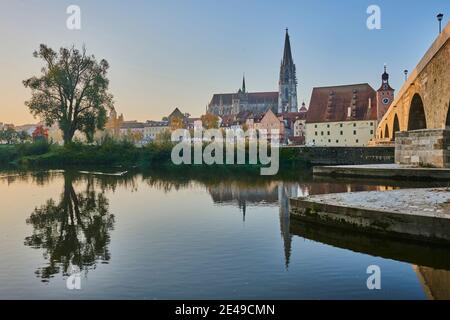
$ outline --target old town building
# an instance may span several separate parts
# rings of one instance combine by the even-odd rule
[[[314,88],[312,94],[306,118],[306,144],[318,146],[366,146],[374,134],[377,124],[377,102],[375,90],[367,83],[359,84],[336,86]]]

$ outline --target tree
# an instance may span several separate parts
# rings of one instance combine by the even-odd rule
[[[164,130],[162,131],[156,135],[155,140],[155,142],[160,144],[169,143],[171,142],[171,132],[168,130]]]
[[[34,142],[41,141],[48,141],[48,135],[49,137],[48,130],[48,129],[43,127],[42,125],[38,125],[35,129],[32,134],[32,137]]]
[[[204,114],[206,115],[201,116],[201,120],[203,125],[206,129],[214,129],[218,128],[218,120],[219,120],[218,116],[215,115],[210,113]]]
[[[8,144],[12,144],[16,142],[17,141],[18,135],[16,131],[11,127],[6,128],[8,129],[2,130],[0,132],[0,141],[4,141]]]
[[[139,131],[133,131],[130,129],[129,128],[124,136],[124,139],[135,144],[140,142],[143,140],[144,136],[143,132]]]
[[[173,117],[170,122],[170,129],[173,131],[178,129],[182,129],[183,127],[183,120],[181,118],[177,117]]]
[[[58,53],[41,43],[39,50],[33,53],[34,57],[42,59],[45,63],[40,77],[33,77],[23,81],[24,86],[31,89],[32,95],[30,100],[26,104],[34,116],[42,117],[48,127],[57,122],[63,133],[64,143],[70,143],[77,129],[84,133],[89,141],[92,137],[96,129],[103,129],[106,122],[107,108],[113,107],[112,95],[108,93],[109,80],[106,78],[109,67],[108,61],[104,60],[97,62],[94,56],[88,56],[84,47],[81,52],[73,47],[69,48],[61,48]]]
[[[21,142],[23,143],[30,139],[31,137],[28,133],[27,131],[22,131],[18,132],[17,136],[20,141]]]

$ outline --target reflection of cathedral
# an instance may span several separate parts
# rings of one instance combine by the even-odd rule
[[[291,251],[292,235],[290,232],[290,227],[289,204],[289,198],[297,196],[298,185],[291,183],[284,183],[280,182],[278,186],[279,212],[280,223],[281,235],[283,240],[284,248],[285,262],[286,270],[289,266]]]
[[[244,222],[247,209],[253,206],[258,206],[262,205],[267,206],[274,205],[278,205],[279,209],[279,217],[281,236],[283,240],[285,263],[287,269],[290,262],[292,237],[289,210],[289,197],[295,197],[322,194],[373,190],[377,190],[381,187],[373,184],[373,186],[339,183],[320,182],[310,181],[302,183],[277,181],[271,181],[258,184],[247,184],[243,182],[225,182],[208,187],[208,191],[216,204],[237,206],[242,213]]]
[[[236,184],[221,184],[210,187],[208,190],[214,202],[218,204],[229,205],[237,205],[242,212],[244,222],[247,208],[251,206],[256,206],[264,204],[266,206],[270,204],[279,205],[279,216],[281,235],[284,246],[285,264],[287,269],[290,260],[292,236],[290,233],[289,204],[289,197],[297,196],[298,183],[287,183],[279,181],[273,181],[260,186],[247,186]]]

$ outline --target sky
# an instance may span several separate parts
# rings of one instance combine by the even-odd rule
[[[23,87],[22,80],[40,74],[43,63],[31,55],[42,42],[56,49],[62,46],[86,46],[88,53],[109,62],[110,91],[114,96],[116,110],[124,115],[126,120],[158,120],[167,115],[176,107],[195,116],[202,115],[213,93],[237,92],[245,72],[247,91],[277,91],[280,64],[283,50],[285,28],[289,28],[293,57],[297,68],[299,104],[304,101],[308,104],[313,87],[368,82],[375,90],[379,87],[384,63],[387,63],[391,86],[398,91],[404,80],[403,69],[413,70],[416,65],[438,34],[437,13],[442,12],[444,16],[443,26],[450,17],[450,0],[342,0],[163,0],[84,0],[0,0],[0,122],[21,124],[38,122],[29,113],[24,103],[30,96],[30,90]],[[81,10],[81,30],[69,30],[66,26],[67,15],[66,10],[69,5],[78,5]],[[381,10],[381,30],[369,30],[366,25],[368,5],[377,4]]]

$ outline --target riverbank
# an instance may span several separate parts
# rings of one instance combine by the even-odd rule
[[[90,145],[75,143],[65,146],[54,145],[45,143],[31,143],[15,145],[0,145],[0,166],[4,167],[9,166],[18,167],[23,169],[34,168],[51,168],[55,169],[71,167],[90,166],[119,167],[129,169],[136,168],[143,169],[160,167],[172,169],[180,168],[193,170],[211,168],[217,172],[242,171],[260,173],[261,164],[208,165],[204,164],[196,165],[174,165],[171,159],[173,143],[151,143],[143,147],[137,147],[126,141],[111,141],[96,145]],[[280,168],[310,167],[311,163],[292,149],[281,148],[279,160]],[[248,147],[245,154],[248,160]]]
[[[427,189],[407,189],[388,191],[356,192],[340,194],[331,194],[290,199],[291,213],[291,218],[327,225],[356,230],[363,230],[369,233],[381,234],[416,240],[450,245],[450,188],[429,188]]]
[[[100,144],[90,145],[75,143],[65,146],[54,145],[43,142],[12,145],[0,145],[0,166],[12,165],[27,168],[45,167],[56,168],[71,166],[113,166],[146,168],[159,166],[176,167],[171,160],[171,155],[173,144],[169,142],[159,143],[151,143],[143,147],[137,147],[129,142],[111,140],[104,141]],[[391,163],[393,159],[393,148],[377,147],[318,147],[296,146],[284,146],[279,149],[279,158],[280,168],[305,167],[309,168],[315,165],[326,165],[379,163]],[[223,165],[219,167],[235,168],[251,170],[260,169],[261,165]],[[181,167],[210,167],[206,165],[184,165]],[[245,154],[248,160],[248,147]]]

